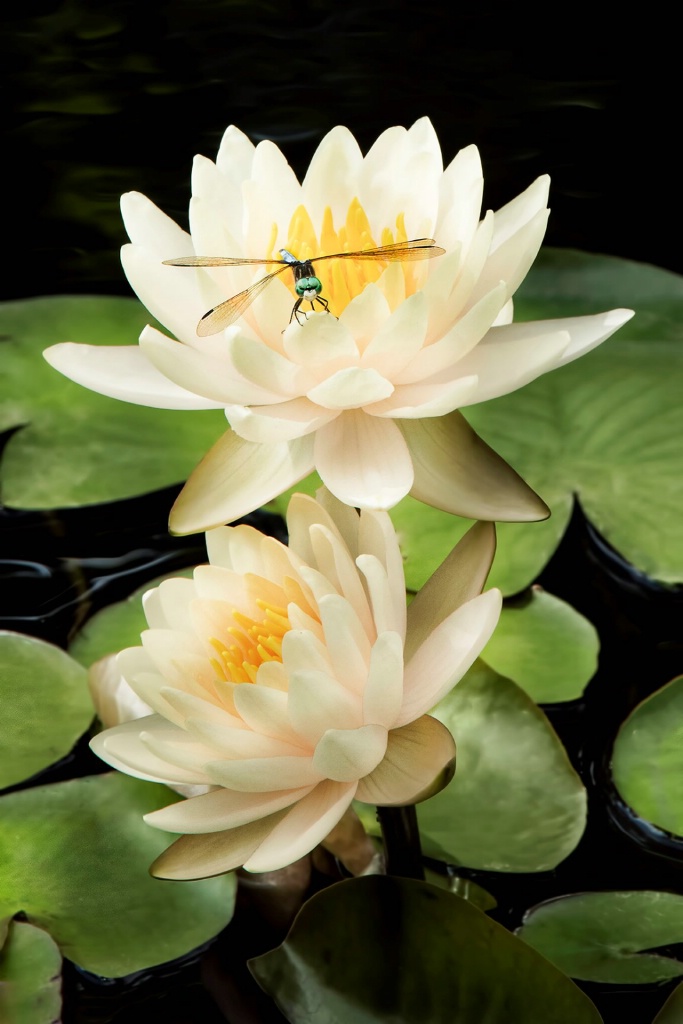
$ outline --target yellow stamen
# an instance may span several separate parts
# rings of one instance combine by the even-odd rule
[[[219,658],[211,658],[210,662],[218,678],[224,682],[241,683],[255,682],[259,666],[266,661],[282,661],[282,639],[291,627],[286,608],[270,604],[262,599],[257,599],[256,604],[264,614],[260,622],[234,608],[232,612],[233,625],[226,624],[226,632],[235,642],[228,645],[214,636],[208,641],[217,654]]]

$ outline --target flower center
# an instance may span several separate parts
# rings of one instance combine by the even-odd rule
[[[377,281],[388,266],[387,261],[346,258],[315,263],[318,257],[367,249],[407,240],[403,213],[397,214],[395,228],[383,228],[378,240],[374,237],[368,218],[358,198],[350,203],[344,224],[335,230],[331,208],[325,209],[319,236],[305,206],[301,205],[295,210],[289,225],[286,248],[300,261],[312,260],[315,273],[322,283],[322,294],[330,302],[330,311],[338,316],[350,301],[362,291],[366,284]],[[406,296],[416,290],[414,263],[407,263],[403,268]],[[275,249],[278,228],[273,224],[272,241],[269,255],[280,258]]]
[[[291,627],[286,609],[272,605],[258,598],[256,603],[264,613],[264,617],[258,621],[235,609],[231,612],[234,625],[229,626],[227,631],[234,643],[227,644],[216,638],[211,638],[209,642],[218,656],[210,660],[219,678],[232,683],[255,683],[258,669],[265,661],[282,661],[282,638]]]

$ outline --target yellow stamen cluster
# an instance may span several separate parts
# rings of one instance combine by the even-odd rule
[[[227,631],[235,642],[228,645],[213,637],[209,642],[219,656],[210,660],[219,678],[232,683],[255,683],[258,669],[265,661],[282,661],[282,639],[287,631],[291,628],[286,609],[270,605],[259,598],[256,603],[264,613],[264,618],[258,621],[233,608],[232,614],[233,624]]]
[[[350,203],[345,223],[335,230],[331,208],[326,208],[319,237],[307,210],[303,205],[299,206],[291,218],[285,247],[299,260],[313,260],[316,275],[322,282],[324,295],[330,302],[332,312],[338,315],[353,298],[361,293],[367,283],[377,281],[388,265],[386,261],[356,260],[349,259],[315,263],[316,257],[371,248],[407,240],[403,215],[397,215],[395,229],[383,228],[379,241],[374,238],[368,218],[358,198]],[[414,290],[412,265],[408,264],[403,270],[406,280],[406,295]],[[273,224],[271,256],[280,258],[275,249],[278,226]]]

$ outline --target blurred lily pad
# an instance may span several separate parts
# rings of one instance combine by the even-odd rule
[[[641,702],[623,723],[615,740],[612,757],[612,777],[621,797],[639,816],[672,833],[683,835],[683,698],[683,676],[679,676]]]
[[[596,671],[599,646],[597,632],[590,622],[565,602],[538,587],[533,587],[522,599],[504,605],[496,630],[481,654],[481,659],[497,673],[511,679],[538,703],[560,702],[578,698]]]
[[[149,866],[168,844],[169,836],[143,823],[141,815],[168,804],[174,797],[167,788],[114,773],[83,778],[13,793],[0,799],[0,918],[24,912],[29,922],[50,933],[63,955],[89,971],[114,978],[177,958],[209,940],[229,922],[234,908],[235,875],[193,882],[163,882],[149,877]]]
[[[517,294],[514,319],[522,321],[580,315],[623,306],[635,309],[636,316],[594,352],[542,377],[513,394],[465,410],[467,419],[482,437],[511,464],[551,507],[552,517],[544,523],[499,525],[498,550],[489,581],[510,595],[524,589],[547,563],[566,527],[576,494],[589,519],[621,554],[643,572],[664,581],[683,580],[683,534],[680,511],[683,500],[683,404],[680,400],[680,381],[683,370],[683,278],[658,268],[615,258],[552,249],[543,250]],[[409,588],[418,589],[470,525],[407,498],[391,514],[401,534]]]
[[[51,508],[103,502],[144,493],[183,481],[225,428],[225,419],[221,411],[181,412],[153,409],[105,398],[67,380],[42,358],[43,349],[62,340],[104,345],[121,344],[134,345],[142,328],[151,318],[137,300],[111,297],[57,296],[5,303],[0,306],[0,333],[3,337],[3,381],[0,393],[0,431],[21,427],[9,441],[2,458],[2,499],[9,506],[27,508]]]
[[[0,721],[0,789],[25,780],[68,754],[79,737],[86,731],[94,716],[84,670],[63,651],[55,646],[29,636],[10,632],[0,632],[0,701],[3,711]]]
[[[652,1024],[680,1024],[683,1019],[683,983],[681,983],[672,992],[655,1018]]]
[[[61,1019],[61,956],[58,948],[47,932],[29,923],[14,921],[10,925],[8,937],[0,952],[0,1020],[5,1024],[54,1024]]]
[[[407,1024],[511,1024],[600,1024],[601,1017],[586,995],[541,957],[526,955],[533,951],[465,900],[427,884],[406,879],[372,876],[339,883],[315,895],[304,905],[282,946],[248,962],[254,976],[293,1024],[391,1024],[398,1021]]]
[[[525,916],[523,924],[516,934],[567,974],[583,980],[619,984],[642,984],[662,981],[683,975],[683,962],[651,952],[643,953],[639,951],[683,942],[683,897],[669,892],[642,891],[586,892],[551,900],[531,909]]]
[[[563,747],[543,712],[518,686],[479,662],[431,713],[451,730],[457,746],[457,765],[454,779],[443,791],[418,806],[418,818],[425,852],[452,863],[492,871],[533,872],[552,869],[574,849],[584,832],[586,817],[586,792]]]

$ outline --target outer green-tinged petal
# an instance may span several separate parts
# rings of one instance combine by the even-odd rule
[[[195,469],[171,510],[169,526],[174,534],[188,534],[236,520],[260,505],[264,504],[308,474],[313,467],[312,440],[307,438],[265,446],[260,446],[244,441],[229,430],[218,441]]]
[[[455,767],[456,747],[450,731],[434,718],[426,715],[390,732],[387,750],[382,762],[368,775],[360,780],[355,798],[363,802],[383,806],[409,804],[428,798],[448,784],[453,775]]]
[[[542,499],[525,484],[521,477],[475,433],[460,413],[455,412],[445,417],[418,421],[402,421],[401,425],[413,462],[416,477],[409,493],[418,500],[466,518],[519,522],[534,521],[547,518],[549,511]]]

